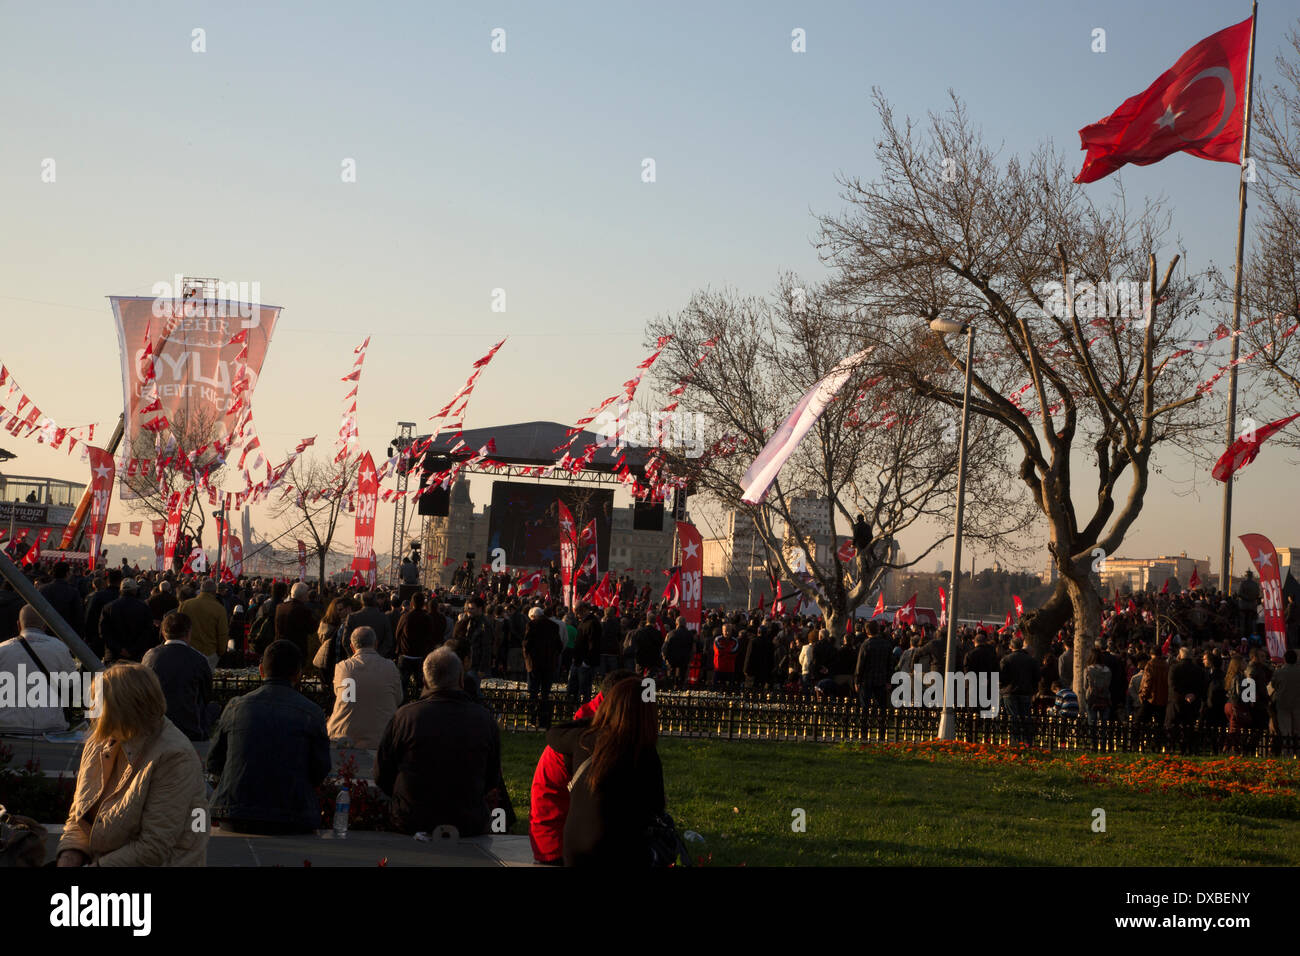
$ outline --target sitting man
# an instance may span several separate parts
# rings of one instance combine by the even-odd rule
[[[376,652],[377,637],[371,627],[358,627],[349,637],[354,654],[336,665],[333,682],[335,702],[327,727],[331,741],[362,749],[377,749],[384,731],[403,699],[402,679],[396,664]]]
[[[206,741],[221,707],[212,700],[213,674],[206,657],[190,646],[191,622],[186,614],[173,610],[162,619],[163,644],[150,649],[144,655],[142,663],[154,671],[162,687],[167,704],[167,718],[192,741]]]
[[[211,801],[212,818],[228,830],[245,833],[278,834],[312,832],[321,825],[321,808],[314,790],[325,778],[332,764],[325,718],[320,708],[294,689],[302,670],[301,652],[289,641],[274,641],[265,649],[260,668],[263,686],[229,702],[221,715],[208,760],[208,772],[220,778]]]
[[[49,700],[49,691],[76,674],[76,664],[68,648],[60,639],[45,632],[44,623],[34,607],[25,604],[19,611],[20,636],[0,643],[0,679],[15,689],[14,695],[0,709],[0,733],[28,736],[38,736],[45,733],[66,731],[69,726],[59,702]],[[45,692],[35,697],[35,702],[42,706],[24,706],[32,700],[32,676],[41,680],[46,673],[53,677],[44,684]]]
[[[420,699],[400,707],[385,731],[375,762],[375,783],[391,798],[391,819],[397,831],[410,834],[451,824],[463,837],[487,833],[490,821],[488,790],[500,776],[500,744],[498,726],[485,708],[472,700],[463,689],[464,674],[461,659],[453,650],[441,647],[425,657],[424,672],[427,690]]]

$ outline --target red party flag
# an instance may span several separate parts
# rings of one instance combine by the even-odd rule
[[[1022,600],[1018,595],[1013,595],[1013,602],[1017,619],[1023,616],[1024,612],[1024,608]]]
[[[1169,590],[1169,580],[1167,577],[1161,589],[1161,594],[1167,594]]]
[[[885,603],[883,593],[883,589],[880,594],[872,616],[873,618],[884,613],[885,609]]]
[[[1235,472],[1253,462],[1257,456],[1264,441],[1275,433],[1300,416],[1300,412],[1259,427],[1236,439],[1218,460],[1212,470],[1212,476],[1217,480],[1226,482]]]
[[[1080,130],[1081,148],[1088,152],[1075,182],[1088,183],[1101,179],[1126,164],[1149,165],[1180,151],[1209,160],[1239,164],[1244,130],[1243,107],[1247,89],[1247,67],[1253,33],[1253,18],[1249,18],[1199,41],[1145,91],[1129,98],[1111,115]]]
[[[1194,567],[1189,582],[1189,590],[1195,590],[1201,588],[1201,583],[1198,572],[1198,568]]]

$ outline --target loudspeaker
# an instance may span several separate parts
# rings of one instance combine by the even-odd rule
[[[421,495],[418,500],[418,515],[425,516],[449,517],[450,504],[450,488],[433,487]]]
[[[654,502],[634,498],[633,531],[663,531],[664,505],[662,501]]]

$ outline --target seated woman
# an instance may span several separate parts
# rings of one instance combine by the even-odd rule
[[[139,663],[119,663],[104,671],[93,692],[101,711],[83,750],[73,801],[58,848],[58,866],[205,866],[209,824],[205,782],[194,744],[166,718],[166,699],[155,673]]]
[[[646,830],[666,808],[662,767],[657,750],[658,725],[656,704],[642,700],[642,682],[635,677],[619,681],[605,694],[590,730],[580,738],[574,758],[579,763],[570,782],[570,803],[563,836],[563,859],[567,866],[650,867],[653,855]]]

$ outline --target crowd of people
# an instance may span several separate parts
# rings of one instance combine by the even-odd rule
[[[530,793],[530,838],[539,863],[614,864],[677,856],[656,746],[659,725],[653,696],[642,693],[647,677],[669,689],[755,690],[858,699],[865,714],[890,708],[895,674],[943,673],[948,658],[946,631],[876,619],[855,619],[836,635],[818,618],[773,615],[770,611],[709,609],[698,629],[626,578],[618,584],[628,603],[567,606],[552,586],[521,594],[522,575],[482,573],[431,591],[416,584],[371,588],[247,577],[221,584],[213,577],[144,571],[124,564],[88,575],[62,562],[29,570],[41,595],[106,664],[102,712],[93,722],[58,860],[61,865],[195,862],[204,840],[179,822],[202,810],[220,827],[246,833],[306,833],[323,825],[318,788],[332,769],[332,746],[373,751],[375,784],[386,794],[392,828],[412,835],[450,826],[463,836],[503,831],[516,817],[502,773],[499,727],[480,690],[484,679],[525,681],[532,724],[547,734]],[[1208,591],[1174,596],[1137,596],[1106,611],[1076,694],[1073,631],[1068,623],[1038,650],[1018,627],[961,626],[954,660],[965,673],[996,675],[1003,705],[1015,720],[1050,714],[1097,723],[1124,719],[1169,727],[1221,727],[1234,734],[1269,729],[1292,740],[1300,730],[1300,673],[1293,648],[1276,667],[1242,608]],[[27,659],[52,672],[76,667],[67,648],[5,582],[0,590],[0,671]],[[64,711],[51,708],[0,708],[0,732],[38,733],[67,729]],[[213,699],[214,671],[257,665],[260,685],[222,707]],[[327,695],[324,709],[299,692],[299,681],[316,677]],[[573,720],[553,722],[556,699],[573,711]],[[209,742],[202,765],[194,743]]]

